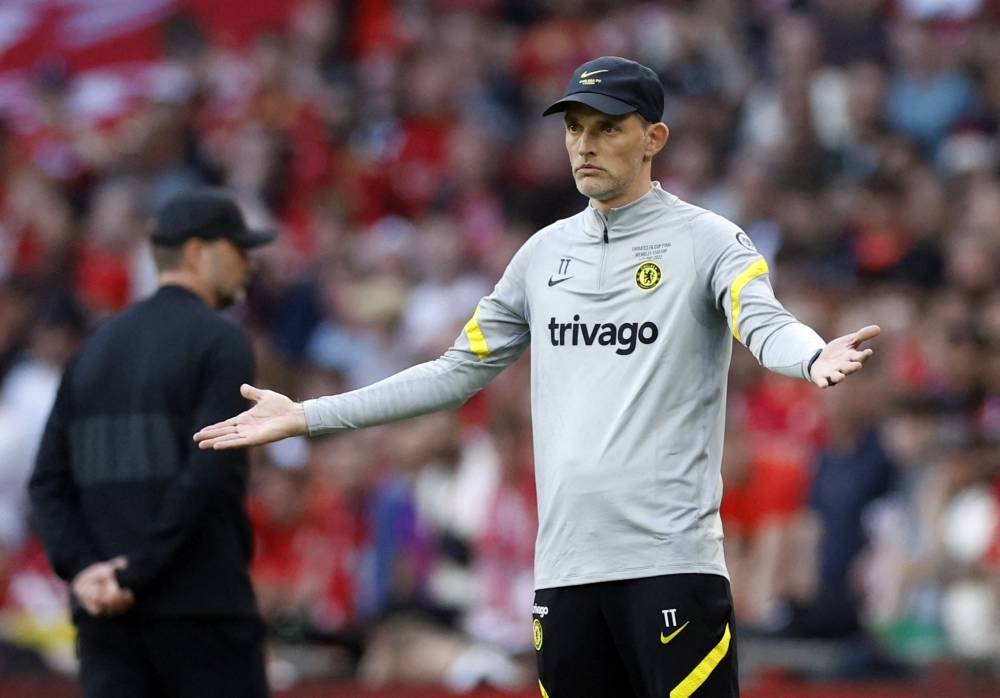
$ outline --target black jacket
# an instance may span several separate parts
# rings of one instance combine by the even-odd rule
[[[68,364],[45,432],[29,487],[34,522],[55,572],[68,581],[89,564],[125,554],[129,567],[117,574],[121,584],[135,592],[136,603],[129,613],[142,616],[253,616],[256,606],[248,572],[253,538],[243,505],[247,478],[246,454],[241,451],[200,451],[191,436],[196,430],[247,409],[238,387],[253,378],[253,352],[243,331],[218,316],[194,294],[178,286],[165,286],[151,297],[110,320],[91,336]]]

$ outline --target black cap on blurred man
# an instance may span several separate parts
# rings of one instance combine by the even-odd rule
[[[185,191],[169,200],[159,212],[156,227],[152,235],[152,243],[157,246],[176,247],[191,237],[212,240],[225,238],[242,248],[253,248],[272,242],[276,237],[275,232],[250,229],[232,196],[220,189],[204,187]]]

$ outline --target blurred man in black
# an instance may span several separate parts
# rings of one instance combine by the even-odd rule
[[[201,189],[179,195],[162,209],[152,238],[160,285],[157,293],[101,326],[67,365],[45,432],[29,488],[35,523],[55,572],[72,584],[83,688],[85,698],[142,698],[146,696],[188,698],[254,698],[268,695],[263,660],[263,631],[248,573],[252,536],[243,506],[247,475],[246,455],[238,451],[203,451],[189,437],[201,425],[218,421],[245,408],[238,388],[254,376],[252,348],[242,331],[213,312],[240,300],[252,269],[245,249],[272,241],[273,234],[250,230],[232,199],[219,190]]]

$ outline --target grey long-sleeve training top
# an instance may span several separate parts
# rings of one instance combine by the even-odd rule
[[[592,207],[540,230],[520,248],[490,295],[482,299],[454,345],[437,360],[415,366],[373,385],[347,393],[304,402],[310,435],[375,425],[459,405],[486,384],[531,344],[531,397],[539,519],[535,561],[535,587],[544,588],[675,573],[710,573],[726,576],[719,506],[722,492],[721,465],[727,378],[733,336],[747,346],[763,366],[785,375],[808,380],[807,363],[825,344],[818,334],[792,317],[773,296],[767,265],[744,232],[726,219],[678,199],[655,183],[645,196],[604,216]]]

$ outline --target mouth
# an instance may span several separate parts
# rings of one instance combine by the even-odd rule
[[[578,174],[594,174],[600,172],[604,172],[602,168],[592,165],[588,164],[584,164],[579,166],[575,168],[574,172]]]

